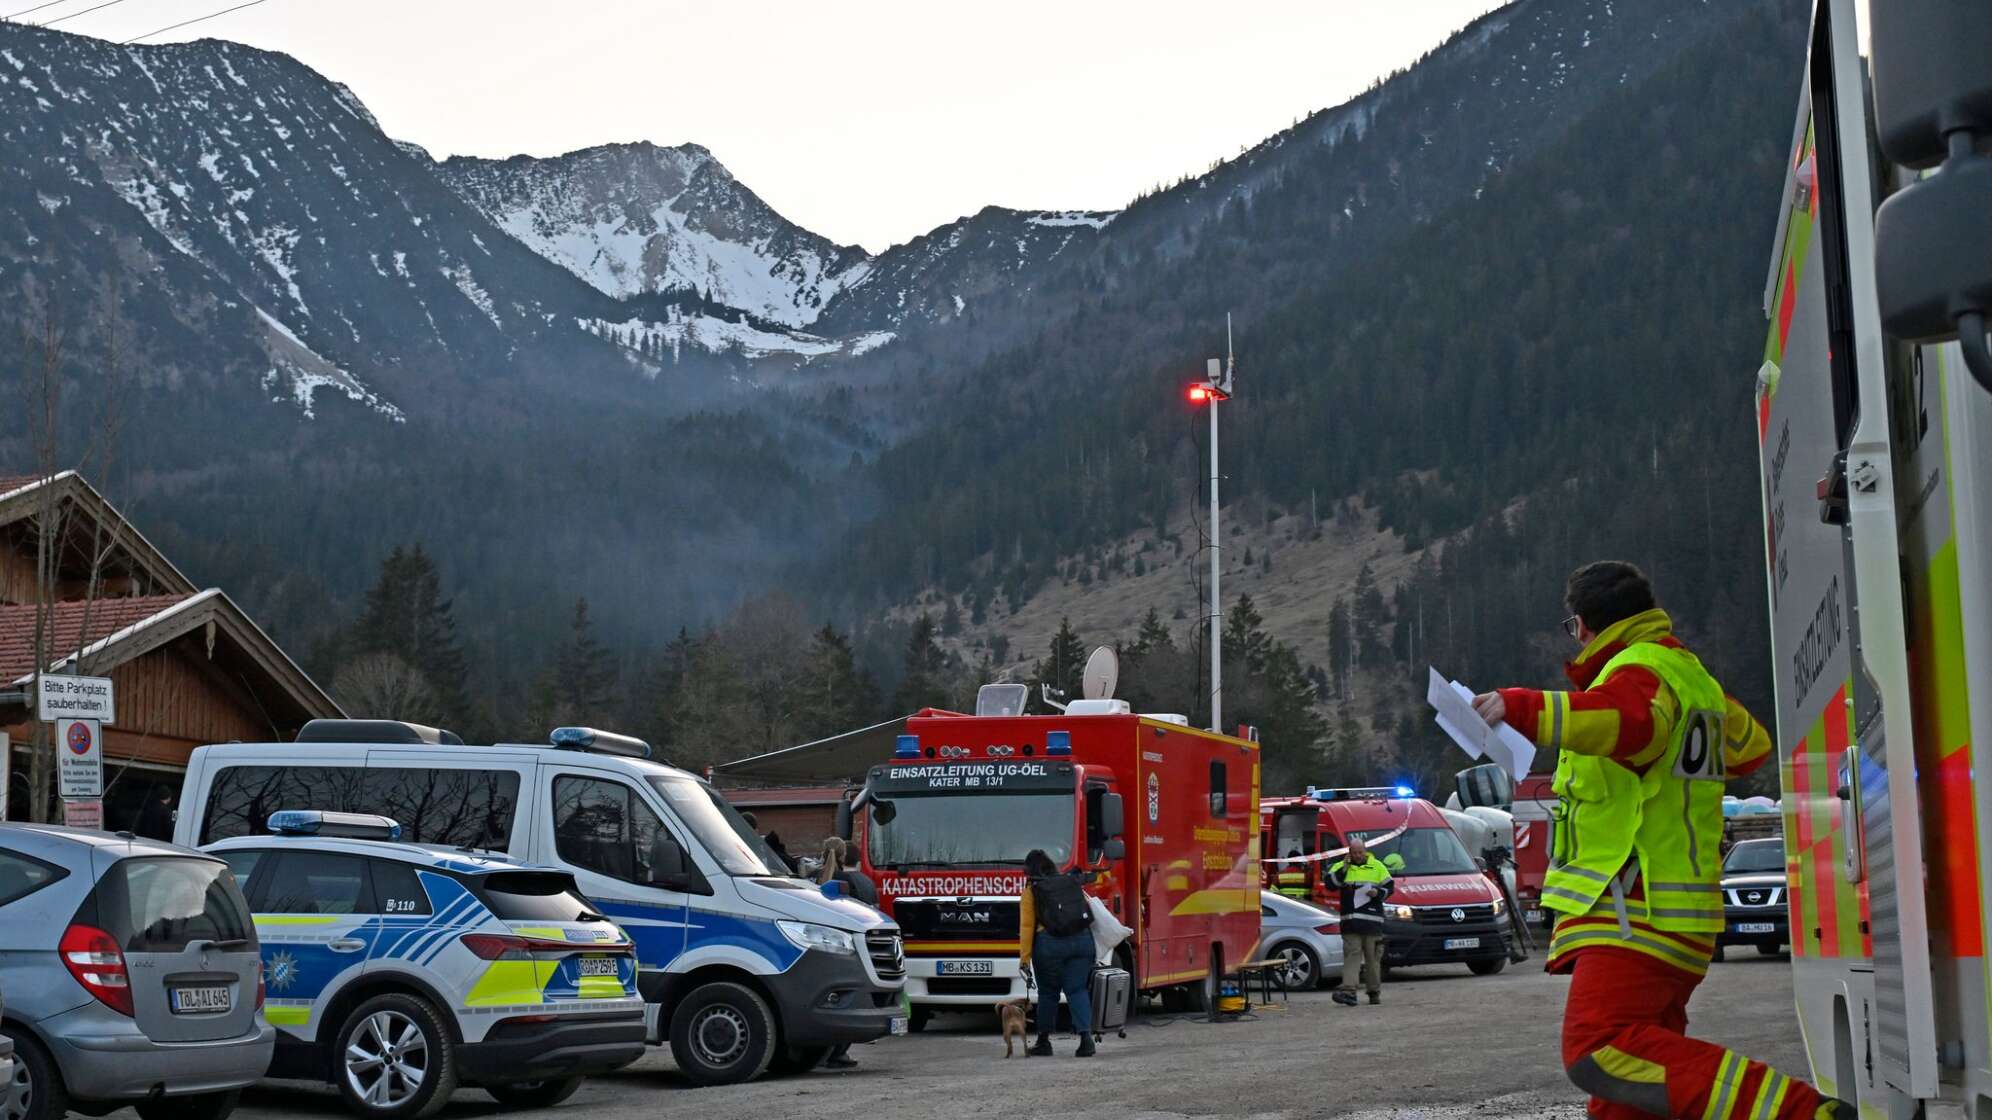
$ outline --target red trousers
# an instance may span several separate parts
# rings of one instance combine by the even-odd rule
[[[1562,1043],[1563,1061],[1572,1081],[1591,1095],[1588,1111],[1596,1120],[1644,1120],[1653,1117],[1687,1120],[1811,1120],[1826,1099],[1810,1086],[1715,1044],[1687,1037],[1687,1004],[1701,977],[1637,951],[1608,947],[1582,949],[1573,959]]]

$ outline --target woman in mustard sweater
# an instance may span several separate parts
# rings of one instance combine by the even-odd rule
[[[1026,975],[1037,974],[1038,1000],[1037,1012],[1038,1038],[1027,1053],[1032,1056],[1052,1056],[1051,1032],[1057,1018],[1058,996],[1063,993],[1080,1040],[1075,1057],[1093,1057],[1092,1016],[1089,987],[1096,952],[1085,897],[1076,874],[1061,874],[1046,852],[1034,849],[1025,857],[1026,886],[1019,899],[1020,965]]]

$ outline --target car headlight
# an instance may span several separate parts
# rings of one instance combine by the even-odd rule
[[[780,920],[776,924],[785,937],[801,949],[840,954],[856,954],[854,937],[848,932],[812,923]]]
[[[1411,906],[1405,905],[1398,905],[1391,908],[1391,916],[1400,921],[1415,921],[1415,912]]]
[[[1507,906],[1504,898],[1498,896],[1494,898],[1492,905],[1492,914],[1497,917],[1505,913]]]

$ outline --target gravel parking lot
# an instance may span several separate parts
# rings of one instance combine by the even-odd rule
[[[663,1048],[616,1074],[592,1080],[554,1112],[588,1120],[621,1120],[673,1115],[713,1120],[785,1118],[1014,1117],[1164,1118],[1181,1116],[1338,1117],[1365,1120],[1579,1120],[1582,1102],[1563,1078],[1556,1051],[1566,981],[1537,972],[1532,962],[1494,977],[1476,978],[1453,966],[1395,972],[1380,1007],[1341,1008],[1321,992],[1295,996],[1285,1010],[1264,1010],[1243,1021],[1212,1025],[1186,1017],[1136,1019],[1124,1040],[1109,1035],[1092,1061],[1073,1060],[1071,1036],[1059,1040],[1056,1059],[1005,1059],[993,1016],[942,1016],[922,1035],[853,1048],[860,1067],[713,1089],[693,1089],[677,1074]],[[1806,1073],[1794,1017],[1788,961],[1747,956],[1715,967],[1691,1008],[1697,1033],[1769,1060],[1791,1075]],[[283,1082],[246,1093],[238,1120],[334,1120],[347,1116],[329,1089]],[[460,1090],[442,1116],[458,1120],[509,1114],[477,1090]]]

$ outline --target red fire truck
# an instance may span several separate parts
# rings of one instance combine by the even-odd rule
[[[1532,926],[1540,925],[1547,929],[1550,912],[1543,911],[1540,901],[1552,847],[1553,813],[1558,801],[1551,789],[1553,774],[1531,774],[1515,784],[1510,810],[1514,820],[1514,855],[1517,899],[1523,910],[1522,920]]]
[[[1510,915],[1498,889],[1471,857],[1438,809],[1402,786],[1350,789],[1309,789],[1304,796],[1268,798],[1260,802],[1262,841],[1270,858],[1317,855],[1344,849],[1351,837],[1361,837],[1393,870],[1399,886],[1386,907],[1385,964],[1391,967],[1464,962],[1477,976],[1499,973],[1509,961]],[[1322,879],[1333,857],[1306,862],[1271,865],[1271,880],[1278,890],[1331,907],[1337,904]]]
[[[1260,936],[1259,839],[1253,824],[1260,775],[1256,742],[1190,728],[1177,717],[1141,717],[1118,700],[1084,700],[1055,715],[967,715],[927,709],[909,720],[890,761],[871,767],[854,802],[853,837],[885,910],[903,929],[913,1028],[921,1029],[935,1010],[979,1009],[1026,993],[1019,969],[1019,905],[1026,853],[1041,848],[1064,868],[1093,872],[1089,890],[1134,933],[1118,954],[1140,991],[1160,992],[1169,1005],[1206,1006],[1229,963],[1250,960]]]

